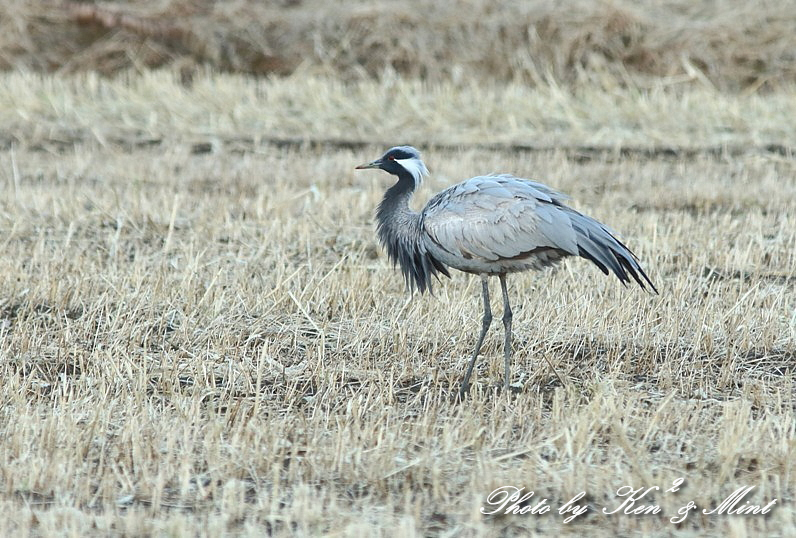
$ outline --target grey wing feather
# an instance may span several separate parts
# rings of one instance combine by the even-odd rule
[[[549,247],[563,250],[572,255],[577,255],[578,249],[574,230],[566,213],[560,211],[559,200],[564,199],[563,195],[541,184],[509,176],[482,176],[473,178],[443,191],[431,200],[423,212],[425,229],[435,243],[452,254],[467,259],[477,257],[490,261],[515,257],[540,247]]]
[[[506,175],[475,177],[443,191],[433,198],[423,211],[423,228],[436,254],[448,265],[473,272],[502,272],[525,269],[530,265],[543,266],[569,255],[584,257],[592,261],[604,272],[612,271],[625,284],[631,275],[641,286],[645,287],[641,277],[655,290],[653,285],[639,265],[635,256],[601,223],[570,208],[562,202],[568,197],[542,184]],[[519,262],[526,259],[525,265]]]

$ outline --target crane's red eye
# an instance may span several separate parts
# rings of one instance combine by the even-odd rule
[[[391,155],[387,157],[388,159],[389,160],[394,161],[395,159],[395,157]]]

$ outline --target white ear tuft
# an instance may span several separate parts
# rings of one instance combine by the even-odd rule
[[[423,177],[429,174],[428,170],[422,160],[415,157],[405,159],[395,159],[395,162],[402,166],[405,169],[412,175],[415,181],[415,188],[419,187],[423,181]]]

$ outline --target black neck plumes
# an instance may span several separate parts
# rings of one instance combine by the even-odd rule
[[[423,242],[422,215],[409,209],[409,202],[415,189],[415,182],[410,173],[406,172],[398,175],[398,182],[386,191],[376,213],[378,237],[392,262],[400,266],[407,285],[411,289],[416,288],[422,293],[427,289],[431,292],[431,276],[437,276],[437,272],[450,276],[445,266],[433,257],[427,250]]]

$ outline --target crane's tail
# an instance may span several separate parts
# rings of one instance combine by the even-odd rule
[[[630,282],[630,276],[638,283],[641,288],[646,290],[648,285],[655,294],[659,292],[641,267],[635,254],[620,241],[603,225],[597,221],[577,212],[575,216],[571,216],[572,223],[577,235],[578,255],[591,261],[605,274],[614,273],[624,285]]]

